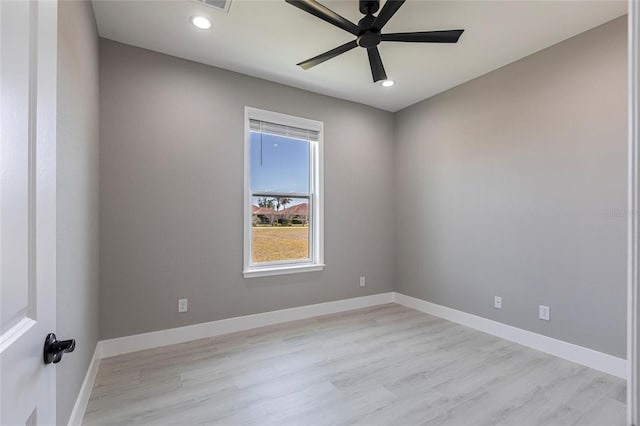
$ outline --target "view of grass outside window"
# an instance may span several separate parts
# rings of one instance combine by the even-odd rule
[[[251,263],[294,263],[312,260],[310,224],[313,220],[310,207],[312,183],[311,179],[312,151],[307,131],[252,120],[250,136],[250,183],[252,216],[251,237]]]
[[[263,197],[254,199],[253,210],[252,262],[256,263],[263,262],[309,259],[310,255],[309,251],[308,200],[299,198],[274,198]]]

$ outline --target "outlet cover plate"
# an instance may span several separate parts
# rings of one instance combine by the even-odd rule
[[[548,306],[543,305],[539,305],[539,319],[547,321],[551,320],[550,319],[550,307]]]
[[[500,296],[494,296],[494,308],[498,309],[502,309],[502,297]]]

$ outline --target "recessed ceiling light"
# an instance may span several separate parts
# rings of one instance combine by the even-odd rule
[[[391,80],[385,80],[380,84],[384,87],[391,87],[395,85],[395,81]]]
[[[201,16],[194,16],[190,18],[190,22],[197,28],[199,29],[206,30],[210,29],[212,26],[211,22],[208,18]]]

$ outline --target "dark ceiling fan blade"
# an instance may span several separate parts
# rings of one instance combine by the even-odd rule
[[[387,76],[377,47],[373,47],[367,49],[371,70],[374,83],[383,80],[387,80]]]
[[[358,35],[359,30],[358,26],[345,18],[341,16],[324,6],[314,0],[286,0],[286,2],[327,22],[353,34]]]
[[[384,26],[398,10],[402,6],[406,0],[387,0],[372,25],[372,27],[381,30]]]
[[[382,41],[408,42],[439,43],[457,43],[464,30],[446,30],[444,31],[436,31],[414,32],[403,33],[383,34],[380,36]]]
[[[296,64],[306,70],[326,61],[333,58],[354,48],[357,47],[357,43],[355,40],[345,44],[302,62]]]

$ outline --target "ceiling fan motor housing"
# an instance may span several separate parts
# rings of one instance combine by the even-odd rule
[[[358,26],[360,30],[359,34],[357,37],[357,44],[361,47],[365,48],[369,48],[377,46],[381,42],[381,38],[380,31],[372,27],[373,22],[375,21],[375,17],[372,15],[367,15],[358,22]],[[361,5],[362,3],[365,1],[361,1]]]
[[[357,37],[357,42],[360,47],[367,48],[372,48],[380,44],[381,40],[381,36],[379,32],[372,30],[368,30],[363,33]]]

